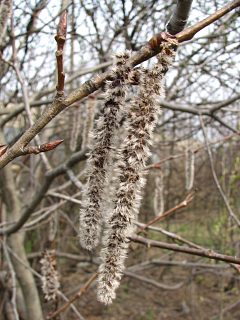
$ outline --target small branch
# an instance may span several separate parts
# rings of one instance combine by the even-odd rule
[[[65,140],[56,140],[48,143],[42,144],[39,146],[32,146],[24,147],[22,150],[21,155],[34,154],[38,154],[43,152],[47,152],[52,150],[54,149],[64,141]]]
[[[28,89],[24,80],[24,78],[20,70],[20,66],[18,61],[16,45],[16,41],[14,23],[14,17],[12,14],[11,21],[11,31],[12,45],[12,49],[13,67],[16,73],[18,81],[19,81],[21,87],[23,98],[24,106],[29,122],[30,126],[33,126],[34,124],[30,108],[29,94]],[[51,169],[51,166],[45,154],[42,154],[41,157],[45,166],[47,170]],[[35,139],[36,143],[40,145],[41,143],[40,138],[37,134],[34,139]]]
[[[193,0],[178,0],[177,4],[175,8],[174,12],[166,26],[169,33],[174,35],[182,31],[184,28],[186,24],[190,13],[191,7]]]
[[[131,237],[130,236],[130,240],[137,243],[144,244],[149,248],[151,247],[155,247],[169,250],[188,254],[204,257],[215,260],[223,261],[240,265],[240,258],[235,257],[217,253],[209,249],[203,249],[191,248],[174,244],[171,244],[163,242],[148,239],[140,236],[135,235]]]
[[[55,197],[66,200],[70,202],[77,203],[75,204],[82,205],[82,201],[78,200],[73,197],[58,193],[54,192],[48,192],[47,195],[50,196]]]
[[[227,13],[240,6],[240,0],[234,0],[222,8],[218,10],[214,13],[208,17],[194,25],[194,26],[188,28],[182,31],[176,35],[177,39],[179,42],[183,42],[189,40],[191,40],[195,35],[198,32],[207,26],[218,20],[223,16],[227,14]]]
[[[66,171],[66,173],[71,182],[80,190],[83,190],[83,186],[81,182],[79,180],[75,175],[73,171],[69,168],[67,168]]]
[[[67,10],[65,10],[61,15],[57,30],[57,34],[55,37],[55,39],[57,43],[57,47],[56,56],[57,62],[58,78],[58,82],[56,87],[57,91],[57,97],[63,97],[64,95],[64,88],[65,76],[63,66],[63,51],[66,39],[67,25]]]
[[[150,226],[155,223],[163,220],[167,217],[169,216],[178,210],[187,206],[193,199],[193,193],[189,193],[185,199],[180,203],[174,207],[170,209],[161,215],[159,215],[146,224],[141,228],[137,231],[137,235],[138,234],[142,232]]]
[[[220,103],[213,107],[208,110],[200,110],[195,107],[187,107],[173,103],[163,100],[160,103],[161,107],[174,111],[184,112],[192,114],[197,116],[201,115],[205,115],[210,117],[219,123],[223,126],[235,133],[239,133],[240,132],[236,129],[232,127],[217,116],[216,117],[215,112],[228,105],[238,100],[240,97],[239,95],[236,96],[222,103]]]
[[[89,289],[90,285],[94,282],[97,277],[98,273],[94,273],[85,284],[79,291],[79,292],[72,297],[69,301],[56,311],[52,313],[47,316],[47,320],[55,318],[58,315],[63,312],[75,301],[79,298]]]
[[[18,221],[13,225],[6,228],[4,228],[0,229],[0,235],[9,235],[9,234],[17,232],[25,223],[46,194],[51,184],[56,177],[62,174],[65,174],[67,169],[72,167],[77,163],[81,161],[86,160],[86,154],[87,150],[83,150],[78,152],[74,154],[64,163],[46,173],[45,180],[43,181],[39,190],[31,200],[31,201],[28,206],[24,209]]]
[[[151,164],[145,167],[145,170],[154,169],[160,169],[165,162],[173,160],[184,157],[186,155],[183,153],[182,153],[175,155],[171,155],[167,157],[164,158],[158,162]],[[223,139],[219,139],[208,144],[211,145],[217,144],[219,143],[223,143],[239,135],[239,133],[235,133],[224,137]],[[205,148],[205,146],[201,146],[193,150],[193,151],[195,154],[199,152],[200,151]]]
[[[149,279],[145,277],[132,272],[127,270],[126,270],[122,272],[125,276],[133,278],[149,284],[160,289],[167,290],[177,290],[181,288],[184,284],[184,282],[179,283],[175,285],[169,286],[171,285],[166,285],[155,281],[151,279]]]
[[[146,227],[146,225],[142,223],[136,222],[135,224],[140,227],[145,227],[150,230],[159,232],[165,235],[171,239],[175,240],[173,241],[178,241],[182,243],[186,244],[191,247],[193,248],[202,249],[202,247],[184,238],[179,235],[172,232],[170,232],[158,226],[159,227],[154,227],[150,226]]]
[[[150,230],[160,232],[170,238],[174,240],[174,241],[178,241],[182,243],[186,244],[190,247],[202,250],[206,250],[205,248],[186,239],[177,234],[170,232],[160,227],[146,227]],[[232,263],[230,263],[230,266],[235,269],[239,274],[240,271],[240,267]],[[134,223],[138,226],[146,226],[143,224],[138,222]],[[216,252],[212,250],[213,254],[214,253]]]

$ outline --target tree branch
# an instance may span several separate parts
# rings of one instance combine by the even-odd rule
[[[57,61],[58,79],[58,83],[56,88],[57,90],[57,97],[63,97],[64,95],[64,87],[65,75],[63,69],[63,51],[66,39],[67,25],[67,10],[63,10],[65,11],[61,14],[59,24],[57,30],[57,34],[55,37],[56,43],[57,41],[57,46],[56,57]]]
[[[214,13],[208,17],[199,22],[193,26],[186,29],[177,34],[177,38],[179,42],[185,42],[183,41],[191,40],[195,35],[198,32],[207,26],[218,20],[225,15],[234,9],[240,6],[240,0],[235,0],[233,1],[232,1],[222,8],[218,10]]]
[[[130,240],[137,243],[144,244],[149,248],[151,247],[155,247],[174,251],[204,257],[215,260],[223,261],[240,265],[240,258],[235,257],[217,253],[209,249],[201,249],[191,248],[174,244],[171,244],[163,242],[157,241],[134,235],[134,236],[130,237]]]
[[[66,173],[67,169],[70,168],[80,161],[85,160],[86,158],[86,154],[87,150],[83,150],[74,154],[63,164],[54,169],[53,169],[46,174],[46,176],[45,180],[42,184],[40,189],[30,203],[26,209],[24,209],[18,221],[13,225],[9,226],[9,227],[4,229],[0,229],[0,235],[8,235],[17,232],[25,223],[31,215],[33,211],[44,197],[54,179],[55,178],[60,175]]]
[[[169,33],[174,35],[180,32],[184,29],[188,19],[190,13],[191,7],[193,0],[178,0],[174,12],[166,26]]]

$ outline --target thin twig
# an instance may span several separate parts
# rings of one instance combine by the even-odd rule
[[[181,282],[175,285],[169,286],[171,285],[166,285],[155,281],[151,279],[149,279],[143,276],[139,275],[134,272],[133,272],[126,270],[122,272],[124,273],[124,275],[128,277],[134,278],[141,281],[149,284],[160,289],[167,290],[177,290],[181,288],[184,284],[184,282]]]
[[[11,21],[11,31],[12,43],[13,61],[12,65],[15,71],[22,90],[23,100],[25,109],[30,125],[31,126],[35,125],[34,124],[30,108],[29,95],[27,85],[26,87],[25,82],[19,67],[19,63],[18,63],[16,47],[15,39],[14,18],[12,14]],[[51,166],[46,155],[42,154],[40,155],[45,166],[47,170],[51,169]],[[42,145],[40,139],[38,135],[35,135],[34,139],[38,145]],[[26,147],[22,144],[22,148]]]
[[[235,264],[240,265],[240,258],[239,258],[232,256],[217,253],[210,249],[204,249],[206,248],[201,249],[191,248],[174,244],[171,244],[163,242],[153,240],[142,237],[140,236],[134,235],[129,238],[129,239],[134,242],[142,244],[145,244],[148,248],[153,247],[155,247],[169,250],[199,256],[204,257],[215,260],[223,261]]]
[[[205,126],[203,121],[202,116],[199,116],[200,122],[201,125],[207,151],[210,163],[212,173],[214,181],[219,192],[223,200],[228,212],[230,217],[235,221],[238,226],[239,228],[240,226],[240,221],[233,211],[232,210],[228,200],[218,180],[218,178],[215,170],[212,152],[210,147],[206,132]]]
[[[164,158],[158,162],[151,164],[145,167],[145,170],[152,169],[160,169],[163,163],[164,163],[170,160],[174,160],[179,158],[184,157],[185,154],[183,153],[182,153],[175,155],[171,155]],[[239,136],[239,133],[236,133],[229,135],[221,139],[215,140],[217,141],[209,142],[209,145],[215,145],[213,144],[223,143],[237,136]],[[205,146],[201,146],[192,150],[194,151],[192,152],[197,153],[205,148]]]
[[[58,315],[66,310],[72,303],[78,299],[88,290],[91,285],[95,280],[97,277],[98,273],[94,273],[85,284],[79,291],[79,292],[72,297],[69,301],[60,308],[54,312],[49,314],[47,317],[47,320],[52,319]]]
[[[57,49],[56,54],[57,64],[58,78],[58,82],[56,87],[57,91],[57,97],[63,97],[64,95],[64,88],[65,76],[63,66],[63,52],[66,39],[67,25],[67,10],[64,10],[60,17],[60,19],[57,30],[57,34],[55,37],[55,39],[57,43]]]
[[[193,193],[189,193],[185,199],[180,203],[174,207],[170,209],[164,213],[160,215],[159,215],[153,219],[137,231],[137,235],[138,234],[142,232],[147,228],[153,224],[160,221],[164,220],[164,219],[172,214],[178,210],[186,207],[193,199],[194,194]]]

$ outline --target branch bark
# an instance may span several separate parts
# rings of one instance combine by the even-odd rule
[[[174,35],[182,31],[185,27],[190,13],[191,7],[193,0],[178,0],[174,12],[166,26],[169,33]]]
[[[222,261],[235,264],[240,265],[240,259],[236,257],[226,255],[217,253],[209,249],[201,249],[191,248],[184,246],[180,246],[175,244],[171,244],[163,242],[157,241],[134,235],[134,236],[130,237],[130,240],[137,243],[144,244],[149,248],[151,247],[155,247],[174,251],[193,255],[204,257],[215,260]]]

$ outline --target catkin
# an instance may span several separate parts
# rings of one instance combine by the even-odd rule
[[[139,92],[136,98],[134,98],[130,106],[127,128],[128,133],[119,151],[117,166],[119,182],[119,186],[116,192],[114,209],[106,224],[106,228],[103,239],[103,248],[100,254],[102,262],[99,268],[98,285],[98,300],[106,304],[110,304],[117,294],[115,292],[119,284],[124,268],[124,262],[126,257],[129,244],[129,238],[134,230],[133,226],[133,222],[136,218],[139,210],[141,198],[141,192],[145,183],[145,179],[143,175],[143,171],[150,153],[150,149],[153,130],[156,124],[159,112],[159,107],[156,101],[158,95],[164,96],[164,76],[173,59],[174,53],[169,43],[164,43],[156,65],[150,70],[142,70],[142,75],[139,81]]]
[[[42,277],[41,278],[42,284],[42,288],[44,295],[44,296],[47,301],[52,300],[56,300],[57,294],[57,292],[60,286],[59,280],[59,276],[56,267],[56,255],[55,250],[50,250],[46,249],[44,253],[43,257],[40,261],[41,265],[41,273]]]
[[[72,151],[76,151],[78,143],[79,136],[83,125],[82,120],[82,113],[81,106],[75,110],[74,109],[72,114],[70,114],[70,119],[69,119],[72,123],[70,137],[70,150]]]
[[[155,216],[158,216],[163,214],[164,210],[164,187],[163,174],[164,173],[160,172],[160,175],[155,177],[155,184],[154,201],[154,210]]]
[[[185,184],[186,190],[188,190],[192,189],[194,181],[195,162],[195,155],[193,150],[187,147],[186,146],[185,153]]]
[[[125,52],[117,55],[114,67],[112,68],[111,75],[112,80],[107,81],[106,86],[105,101],[103,109],[103,115],[98,119],[94,136],[94,141],[95,143],[90,153],[90,156],[88,162],[88,178],[87,187],[83,195],[84,202],[80,212],[80,225],[79,236],[82,247],[91,250],[98,245],[101,231],[102,215],[101,208],[103,191],[104,189],[106,177],[106,172],[111,156],[112,141],[114,137],[114,134],[118,126],[118,119],[125,97],[128,81],[128,76],[131,70],[131,66],[129,62],[129,52]]]
[[[93,127],[95,112],[96,102],[96,98],[95,98],[92,96],[90,96],[88,100],[87,108],[86,117],[84,124],[82,136],[82,144],[81,149],[83,150],[90,146],[91,142],[91,134]]]

